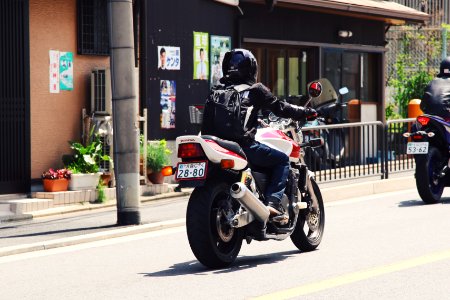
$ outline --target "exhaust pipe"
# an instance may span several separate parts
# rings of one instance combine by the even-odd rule
[[[268,220],[270,213],[268,208],[241,182],[237,182],[232,185],[230,193],[232,197],[236,199],[246,210],[250,212],[260,221],[265,223]]]

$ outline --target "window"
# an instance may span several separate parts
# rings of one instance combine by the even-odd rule
[[[364,101],[372,101],[376,102],[380,101],[379,91],[377,90],[378,86],[380,71],[378,60],[381,55],[373,53],[365,53],[328,49],[324,51],[323,60],[323,77],[328,78],[336,90],[345,86],[349,89],[349,93],[345,97],[346,100],[357,99]]]
[[[109,40],[107,24],[107,0],[77,0],[78,42],[78,54],[99,55],[109,55]]]
[[[258,62],[258,80],[267,86],[271,90],[273,94],[281,98],[292,96],[305,95],[306,91],[307,83],[311,81],[315,78],[314,71],[314,62],[315,57],[314,53],[315,49],[304,47],[280,47],[273,45],[257,45],[245,44],[244,48],[249,49],[255,56]]]

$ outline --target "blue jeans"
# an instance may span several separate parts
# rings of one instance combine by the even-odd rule
[[[270,183],[266,186],[265,196],[266,200],[273,197],[279,200],[282,198],[286,185],[289,169],[289,159],[287,155],[282,152],[267,146],[258,142],[255,142],[248,146],[242,146],[242,148],[245,153],[250,164],[260,167],[270,169],[271,173]]]

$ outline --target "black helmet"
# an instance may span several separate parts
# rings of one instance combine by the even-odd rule
[[[440,71],[438,75],[436,76],[441,77],[450,77],[450,56],[448,57],[447,57],[443,60],[442,61],[440,65]]]
[[[247,84],[255,84],[257,77],[257,62],[255,58],[251,52],[245,49],[233,49],[225,54],[222,64],[222,70],[226,81],[236,84],[246,83]]]

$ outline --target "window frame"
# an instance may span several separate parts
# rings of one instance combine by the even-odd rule
[[[107,0],[77,0],[77,53],[81,55],[86,55],[109,56],[109,37],[107,19]]]

